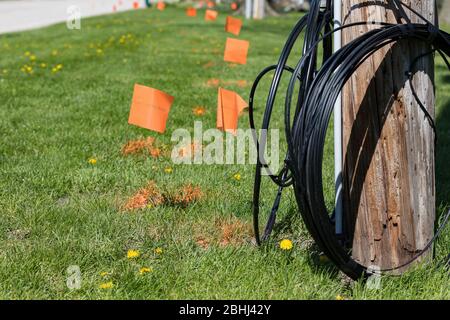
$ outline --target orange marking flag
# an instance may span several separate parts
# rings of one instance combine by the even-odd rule
[[[232,2],[230,6],[232,10],[237,10],[238,6],[236,2]]]
[[[218,129],[236,134],[238,123],[238,117],[241,112],[248,106],[246,101],[241,98],[238,94],[232,91],[224,89],[219,87],[218,92],[218,100],[217,113],[216,124]]]
[[[135,84],[131,107],[129,117],[128,123],[134,125],[161,133],[164,133],[169,112],[174,99],[175,98],[159,90],[138,84]]]
[[[218,13],[217,11],[207,9],[205,12],[205,20],[208,21],[213,21],[217,19]]]
[[[209,8],[213,8],[215,5],[215,3],[211,1],[208,1],[207,4],[208,9]]]
[[[159,1],[157,4],[157,9],[161,11],[163,11],[165,9],[166,5],[163,1]]]
[[[186,15],[190,17],[195,17],[197,14],[197,10],[195,8],[189,7],[186,11]]]
[[[232,17],[233,16],[227,16],[226,21],[225,27],[225,31],[233,34],[237,36],[239,35],[242,26],[242,22],[240,19]]]
[[[246,64],[247,57],[249,46],[249,42],[245,40],[240,40],[231,38],[227,38],[224,55],[224,61],[229,62],[242,64]]]
[[[134,3],[133,1],[133,7],[134,9],[138,9],[139,7],[139,2],[135,1]]]

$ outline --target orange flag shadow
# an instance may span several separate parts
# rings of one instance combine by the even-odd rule
[[[197,10],[195,8],[189,7],[188,9],[187,7],[186,14],[187,16],[191,17],[195,17],[197,14]]]
[[[128,123],[134,125],[161,133],[164,133],[170,109],[174,99],[175,98],[159,90],[138,84],[135,83],[134,90]]]
[[[205,12],[205,20],[208,21],[213,21],[217,19],[218,13],[218,12],[214,10],[209,10],[208,8]]]
[[[233,34],[237,36],[239,35],[242,26],[242,22],[240,19],[232,17],[233,16],[227,16],[226,21],[225,27],[225,31]]]
[[[166,5],[163,1],[159,1],[157,4],[157,9],[161,11],[163,11],[165,9]]]
[[[238,117],[243,110],[248,106],[246,101],[241,98],[238,94],[233,91],[227,90],[219,87],[218,92],[218,98],[217,113],[216,124],[217,128],[224,131],[229,132],[235,135],[238,125]]]
[[[241,64],[246,64],[248,51],[249,47],[249,41],[229,38],[227,38],[224,55],[224,61],[229,62]]]

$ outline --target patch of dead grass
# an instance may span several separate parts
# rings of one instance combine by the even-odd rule
[[[187,184],[173,194],[168,194],[166,197],[168,203],[175,206],[179,206],[184,208],[193,203],[198,201],[203,197],[203,193],[199,187],[191,184]]]
[[[237,247],[249,242],[253,235],[251,223],[243,221],[235,217],[222,218],[216,218],[211,222],[200,223],[193,228],[195,242],[200,247],[206,249],[213,245],[223,247],[232,246]]]
[[[216,226],[221,230],[221,235],[219,243],[220,246],[226,246],[230,245],[235,246],[241,245],[247,241],[249,236],[251,235],[252,229],[250,225],[236,218],[234,218],[229,221],[222,221]]]
[[[210,87],[226,86],[225,87],[231,86],[235,86],[241,88],[245,88],[249,86],[249,84],[247,80],[223,80],[216,78],[210,78],[212,79],[208,79],[205,85],[205,86]]]
[[[147,154],[155,158],[160,157],[162,153],[161,149],[155,145],[155,138],[151,137],[146,137],[148,138],[143,138],[135,140],[131,140],[126,143],[122,148],[121,152],[123,156],[142,154]]]
[[[152,180],[147,185],[147,186],[138,190],[138,192],[129,198],[123,207],[124,211],[129,211],[133,210],[142,209],[150,205],[153,206],[157,206],[163,204],[165,201],[163,194],[159,191],[156,185]]]
[[[153,207],[163,205],[175,206],[185,208],[198,201],[203,197],[203,193],[200,187],[187,184],[174,191],[161,191],[155,183],[154,181],[150,181],[146,187],[140,189],[126,201],[122,208],[125,211],[131,211],[145,208],[149,206]]]

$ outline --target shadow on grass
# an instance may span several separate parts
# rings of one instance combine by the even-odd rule
[[[442,104],[437,113],[436,120],[437,139],[436,158],[436,202],[437,208],[443,208],[450,206],[450,172],[449,168],[450,154],[450,99],[448,95],[443,96],[445,97],[436,97],[439,99],[443,99]],[[450,73],[446,68],[442,68],[447,72],[441,78],[443,82],[450,83]],[[439,80],[437,76],[437,80]]]
[[[325,275],[330,279],[335,279],[339,277],[340,270],[325,256],[323,254],[320,248],[310,237],[307,233],[299,235],[299,245],[305,249],[306,253],[305,255],[307,263],[314,272]],[[297,207],[293,207],[275,224],[272,237],[274,239],[279,239],[284,234],[298,234],[298,230],[306,230],[306,226],[301,226],[298,224],[302,223]]]

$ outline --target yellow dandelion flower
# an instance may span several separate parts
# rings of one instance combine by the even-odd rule
[[[102,49],[98,49],[96,50],[97,54],[101,55],[102,53],[103,55],[103,50]]]
[[[338,294],[336,297],[336,300],[344,300],[346,299],[342,296]]]
[[[99,286],[100,289],[109,289],[113,287],[113,283],[112,281],[108,281],[110,282],[103,283],[102,282]]]
[[[52,55],[53,56],[57,56],[58,54],[58,50],[52,50],[51,56]]]
[[[240,181],[241,179],[241,174],[237,173],[232,177],[237,181]]]
[[[162,254],[163,253],[163,249],[160,247],[157,248],[153,251],[157,254]]]
[[[45,63],[41,63],[40,66],[42,68],[46,68],[47,66],[47,64]]]
[[[32,54],[28,51],[27,51],[23,54],[26,56],[30,56]]]
[[[63,65],[61,64],[59,64],[55,67],[59,70],[61,70],[63,67]]]
[[[279,245],[282,250],[291,250],[293,248],[293,244],[291,240],[287,239],[283,239],[280,243]]]
[[[105,271],[106,272],[100,272],[100,276],[102,277],[106,277],[106,276],[110,275],[110,273]]]
[[[97,159],[93,158],[89,158],[91,159],[88,159],[88,163],[92,165],[98,164],[97,163]]]
[[[35,61],[36,60],[36,56],[34,55],[30,55],[32,56],[29,56],[30,61]]]
[[[140,275],[144,275],[145,273],[149,273],[153,271],[152,268],[146,267],[141,267],[139,271]]]
[[[127,258],[130,259],[134,259],[139,257],[140,256],[140,252],[137,250],[128,250],[127,254]]]
[[[168,167],[164,169],[165,173],[168,173],[169,174],[173,172],[173,169],[170,167]]]

